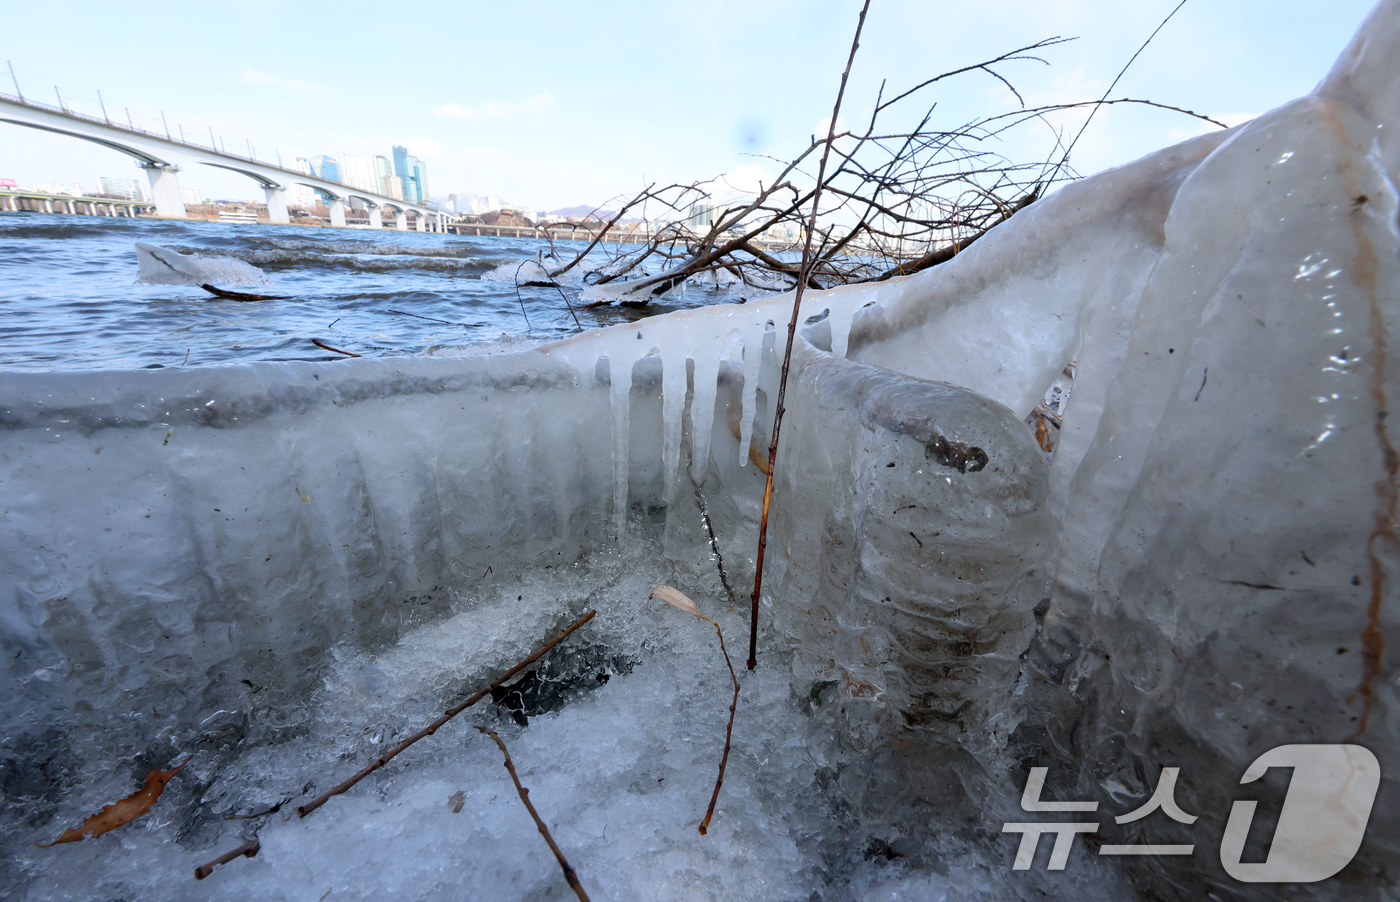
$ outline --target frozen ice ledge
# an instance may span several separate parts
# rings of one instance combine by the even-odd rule
[[[907,278],[807,295],[779,461],[760,660],[791,660],[799,678],[848,699],[852,731],[909,729],[998,767],[1041,762],[1061,774],[1064,797],[1146,800],[1163,766],[1182,767],[1178,804],[1199,814],[1196,857],[1135,859],[1134,878],[1192,896],[1224,881],[1213,854],[1245,765],[1277,744],[1359,742],[1379,756],[1384,780],[1359,857],[1321,895],[1382,892],[1400,868],[1400,741],[1395,682],[1398,470],[1388,398],[1400,395],[1400,360],[1390,361],[1400,308],[1396,175],[1400,168],[1400,3],[1383,2],[1317,91],[1232,130],[1200,137],[1066,187],[1025,209],[945,266]],[[306,694],[335,642],[382,646],[474,587],[662,530],[677,567],[710,567],[695,497],[704,498],[735,584],[748,580],[788,299],[771,301],[677,312],[520,353],[459,360],[415,359],[0,377],[0,733],[13,738],[58,723],[99,727],[120,742],[124,711],[156,700],[190,724],[241,701],[240,680]],[[1023,421],[1071,361],[1076,373],[1052,460]]]

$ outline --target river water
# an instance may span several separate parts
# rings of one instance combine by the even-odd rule
[[[363,356],[458,354],[556,340],[579,330],[558,288],[517,287],[512,277],[520,262],[547,247],[544,241],[425,233],[15,213],[0,213],[0,370],[56,371],[219,366],[252,361],[322,360],[341,356],[317,346],[312,340]],[[267,272],[271,285],[249,290],[284,299],[244,303],[216,298],[195,285],[149,285],[138,282],[137,242],[203,255],[229,255]],[[584,329],[723,300],[721,293],[687,287],[682,295],[641,307],[601,307],[576,311]],[[559,253],[570,257],[584,246],[582,242],[559,242]],[[562,289],[576,305],[581,287],[576,279]]]

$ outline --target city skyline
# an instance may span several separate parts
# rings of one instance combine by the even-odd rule
[[[216,6],[151,17],[139,40],[169,49],[113,62],[76,56],[60,64],[37,45],[8,50],[21,84],[42,101],[50,92],[74,108],[167,127],[287,161],[326,153],[362,160],[401,145],[435,172],[428,193],[507,197],[529,210],[600,204],[652,182],[705,180],[725,172],[736,187],[769,177],[778,167],[762,155],[791,158],[825,125],[859,3],[743,5],[721,2],[706,9],[624,3],[598,10],[556,9],[541,17],[528,11],[426,3],[421,12],[446,45],[413,60],[412,75],[387,79],[374,67],[320,61],[294,39],[299,29],[313,29],[332,46],[353,40],[352,15],[332,22],[270,3],[288,27],[272,31]],[[1019,0],[957,17],[944,17],[916,2],[875,3],[851,78],[843,120],[861,121],[885,77],[892,88],[1054,34],[1083,36],[1044,53],[1050,67],[1028,62],[1012,68],[1013,80],[1030,104],[1097,99],[1175,2],[1123,5],[1096,0],[1049,6]],[[1372,4],[1367,1],[1185,4],[1113,92],[1197,110],[1234,124],[1306,92],[1320,79]],[[0,175],[25,183],[74,182],[95,171],[114,178],[140,178],[130,161],[98,146],[0,124]],[[1175,113],[1119,108],[1101,114],[1075,151],[1077,168],[1086,173],[1125,162],[1210,127]],[[1015,101],[999,83],[978,73],[946,96],[930,95],[951,123],[1007,108]],[[258,199],[256,184],[231,173],[193,166],[189,175],[211,197]],[[96,4],[65,3],[62,11],[77,40],[101,28]],[[49,7],[15,11],[13,33],[40,30],[58,14]],[[585,50],[610,46],[628,50],[621,63],[598,65]],[[191,34],[215,34],[236,53],[211,55]],[[486,35],[530,34],[528,48],[504,40],[459,38],[468,29]]]

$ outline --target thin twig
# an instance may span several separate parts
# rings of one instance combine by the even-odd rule
[[[256,838],[236,848],[229,851],[207,863],[196,868],[194,873],[196,879],[201,880],[208,876],[215,867],[229,862],[240,856],[251,857],[256,856],[260,848],[259,840]]]
[[[718,796],[721,789],[731,747],[732,732],[740,689],[740,685],[728,654],[719,624],[701,611],[688,596],[671,586],[663,585],[654,589],[648,599],[659,599],[714,626],[718,636],[721,650],[729,670],[734,687],[734,694],[729,711],[725,745],[721,760],[715,785],[705,816],[698,828],[699,834],[706,834],[716,806]]]
[[[559,292],[575,321],[576,325],[580,332],[584,331],[578,318],[575,309],[560,285],[556,282],[552,282],[553,287]]]
[[[476,728],[493,739],[504,755],[504,765],[511,777],[521,799],[557,860],[568,883],[582,902],[589,902],[589,898],[583,889],[576,873],[569,864],[528,797],[528,790],[521,783],[507,748],[497,733],[487,728],[479,726]]]
[[[278,812],[283,804],[291,799],[290,797],[281,801],[265,810],[251,814],[239,815],[226,815],[224,820],[248,820],[260,818]]]
[[[1103,101],[1107,100],[1108,96],[1131,65],[1175,14],[1185,5],[1186,0],[1181,0],[1149,36],[1143,44],[1131,57],[1109,86],[1101,99],[1100,105],[1095,105],[1079,131],[1066,149],[1064,155],[1051,173],[1050,178],[1046,180],[1046,184],[1052,182],[1059,172],[1068,162],[1070,154],[1094,117]]]
[[[532,329],[519,288],[519,281],[518,276],[520,269],[530,260],[526,259],[519,264],[513,276],[514,287],[521,310],[527,324],[527,332],[531,332]]]
[[[624,205],[602,228],[587,246],[569,263],[563,267],[552,271],[547,271],[550,278],[555,278],[567,272],[584,259],[587,255],[622,217],[632,207],[648,196],[649,188],[636,198]]]
[[[447,711],[430,725],[404,739],[388,751],[378,757],[362,770],[309,803],[297,808],[298,817],[304,817],[321,806],[332,797],[343,793],[416,742],[432,734],[464,710],[479,701],[550,650],[595,616],[597,610],[591,610],[548,643],[507,671],[491,684],[473,695],[463,702]]]
[[[443,324],[452,325],[459,325],[465,328],[470,328],[483,325],[482,323],[470,324],[459,322],[447,321],[399,310],[391,309],[387,311],[392,314],[403,315]]]
[[[323,349],[351,357],[361,357],[362,355],[342,350],[331,346],[317,339],[312,339],[313,344]]]
[[[871,0],[865,0],[859,18],[846,68],[843,74],[830,122],[829,133],[819,167],[812,203],[812,207],[804,244],[801,270],[796,288],[777,398],[771,444],[769,448],[769,465],[765,483],[758,543],[754,589],[751,598],[751,627],[747,668],[752,671],[756,666],[756,646],[759,608],[766,543],[766,536],[773,486],[773,478],[781,425],[784,413],[784,400],[793,345],[800,312],[801,302],[810,272],[812,236],[815,232],[821,194],[825,179],[825,171],[847,82],[859,44],[859,39]]]
[[[734,693],[730,706],[725,745],[718,772],[716,783],[704,818],[698,828],[699,834],[706,834],[716,806],[717,800],[723,781],[731,746],[732,733],[740,686],[725,645],[719,624],[711,620],[716,630],[722,652],[733,681]]]
[[[432,734],[462,711],[479,701],[546,653],[595,616],[597,610],[591,610],[561,633],[503,674],[495,681],[460,704],[446,711],[444,715],[425,728],[406,738],[356,774],[306,805],[297,808],[298,817],[304,817],[321,806],[332,797],[345,792],[366,776],[385,765],[391,759],[421,739]],[[257,853],[257,839],[229,852],[196,870],[196,878],[203,879],[213,867],[231,861],[241,853],[251,857]]]
[[[908,275],[948,261],[971,245],[994,227],[1007,219],[1016,212],[1038,199],[1033,191],[1008,208],[1006,212],[985,229],[974,234],[965,240],[932,250],[917,259],[906,261],[888,270],[873,280],[883,281],[896,276]]]

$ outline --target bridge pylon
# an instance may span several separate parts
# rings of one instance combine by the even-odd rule
[[[180,168],[175,164],[146,162],[138,163],[146,172],[150,186],[152,200],[156,207],[157,215],[166,218],[186,218],[187,213],[181,195],[176,174]]]

